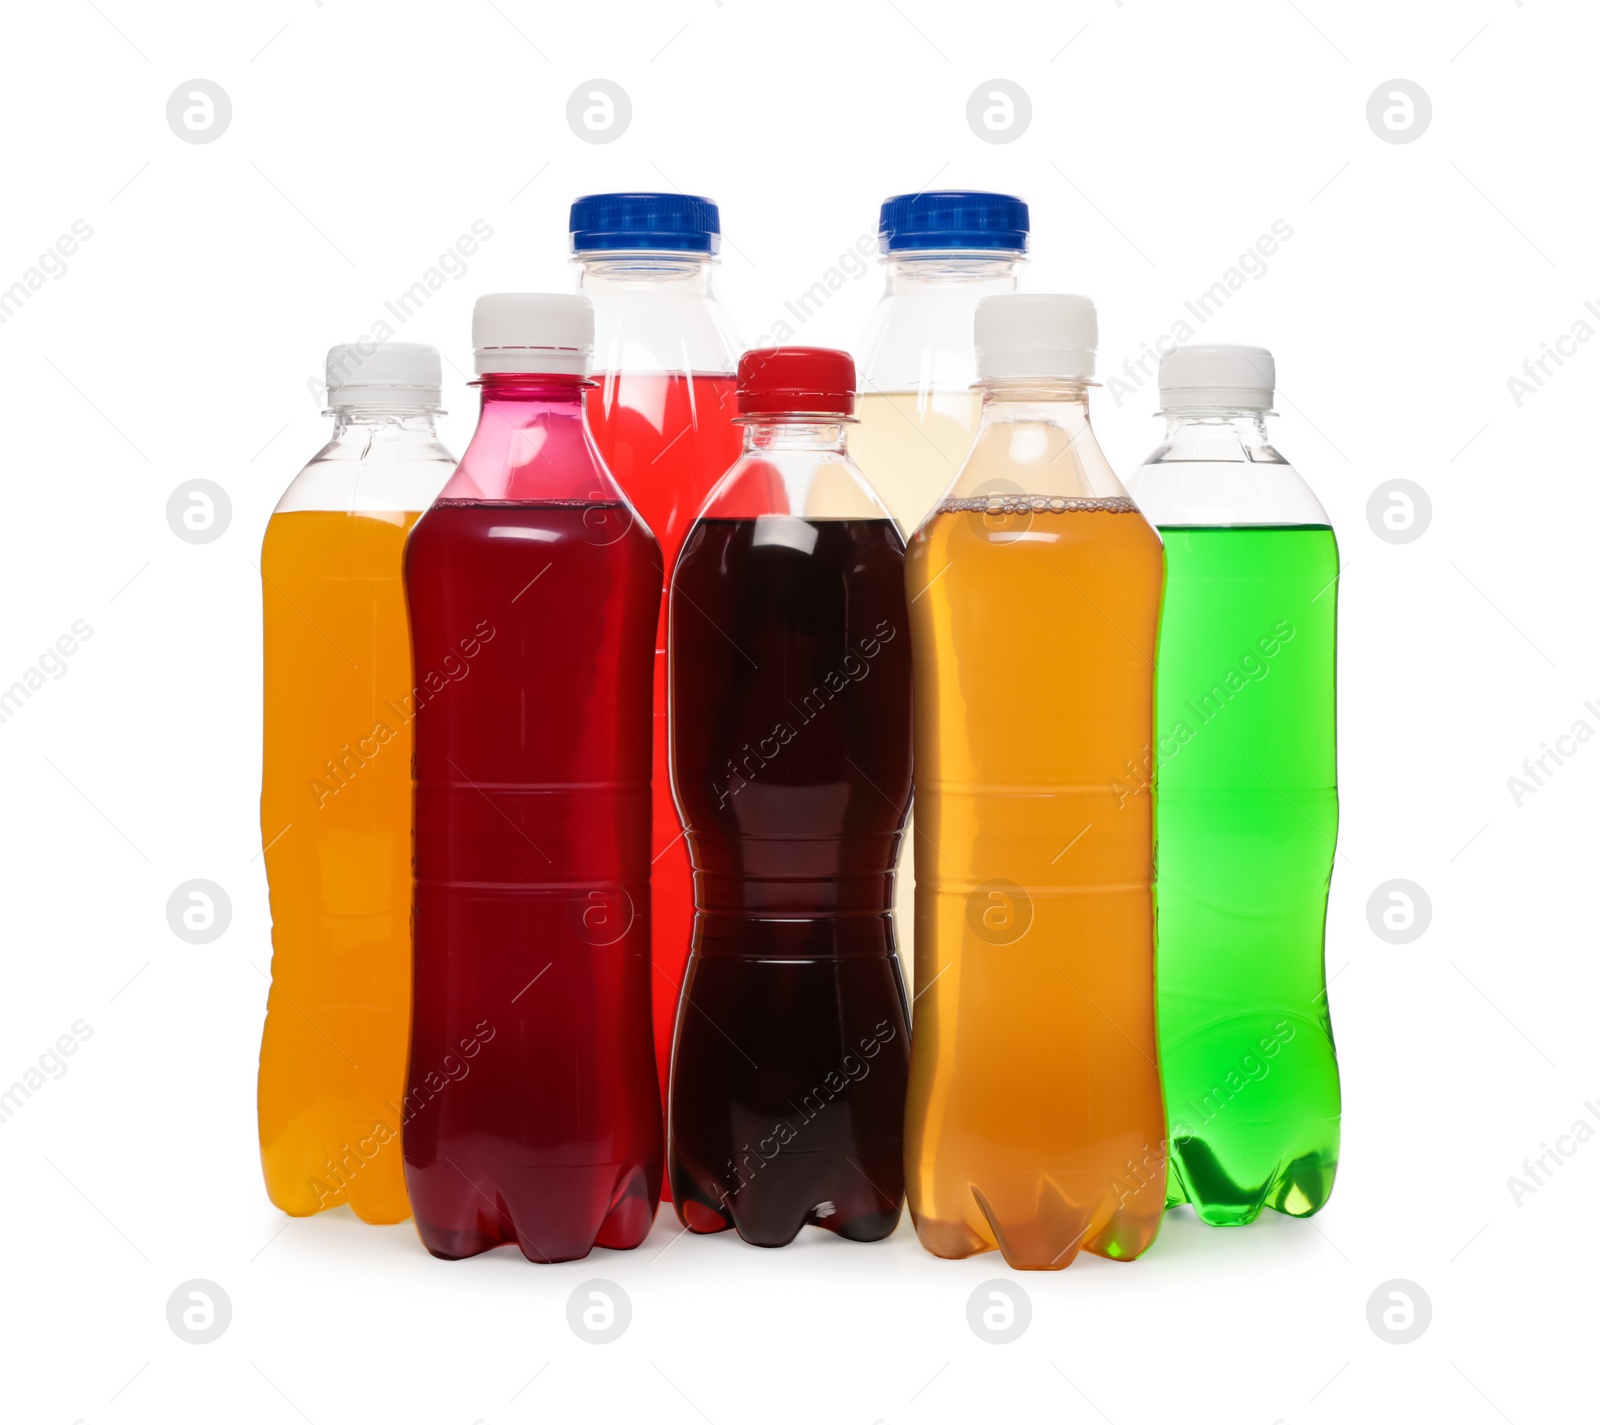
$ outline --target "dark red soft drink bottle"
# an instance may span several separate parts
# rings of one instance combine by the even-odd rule
[[[737,339],[712,287],[720,242],[719,207],[706,198],[670,192],[617,192],[582,196],[570,207],[571,244],[580,272],[580,290],[594,303],[596,328],[595,383],[585,398],[590,426],[604,462],[659,540],[668,579],[693,519],[741,449],[734,397]],[[652,853],[652,987],[658,1068],[665,1095],[673,1025],[691,939],[693,907],[689,858],[669,785],[667,713],[667,600],[663,597],[657,635]]]
[[[414,997],[403,1133],[407,1187],[420,1236],[433,1255],[457,1259],[514,1241],[532,1261],[574,1260],[598,1246],[635,1247],[651,1228],[662,1167],[662,1128],[650,1017],[650,799],[652,663],[661,577],[659,546],[601,462],[585,424],[583,402],[594,321],[583,296],[504,294],[479,298],[472,320],[482,406],[479,426],[455,474],[409,536],[404,569],[414,657],[415,781]]]
[[[744,453],[716,487],[689,535],[672,580],[670,607],[672,776],[696,875],[694,941],[676,1023],[669,1102],[668,1159],[673,1198],[680,1220],[697,1233],[735,1228],[750,1243],[781,1247],[809,1222],[855,1240],[876,1240],[894,1231],[903,1199],[902,1124],[909,1058],[907,1005],[895,950],[892,877],[911,796],[911,662],[902,537],[844,449],[855,384],[853,362],[841,351],[780,347],[746,353],[739,365],[738,405],[745,428]]]

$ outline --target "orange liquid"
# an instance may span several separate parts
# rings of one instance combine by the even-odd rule
[[[283,1211],[301,1217],[347,1201],[365,1222],[396,1223],[409,1217],[399,1134],[409,1025],[411,958],[411,656],[401,577],[402,545],[418,514],[297,511],[272,516],[262,551],[265,665],[262,832],[273,919],[272,983],[260,1059],[258,1114],[263,1167],[269,1196]]]
[[[1064,512],[989,513],[943,506],[915,534],[907,560],[916,689],[916,1003],[906,1145],[908,1200],[921,1242],[938,1256],[961,1257],[998,1248],[1013,1268],[1060,1268],[1082,1250],[1117,1259],[1137,1257],[1158,1233],[1166,1190],[1164,1121],[1154,1033],[1151,798],[1142,773],[1151,733],[1153,664],[1162,578],[1162,546],[1126,498],[1068,502]]]

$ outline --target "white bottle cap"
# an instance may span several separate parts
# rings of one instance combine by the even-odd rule
[[[1083,296],[1059,294],[1004,294],[981,299],[977,306],[974,328],[979,380],[1039,378],[1088,380],[1094,376],[1097,322],[1093,301]]]
[[[1158,378],[1162,411],[1227,408],[1270,411],[1275,387],[1275,364],[1272,354],[1265,348],[1235,345],[1203,344],[1182,346],[1166,353],[1160,362]]]
[[[430,345],[400,342],[378,342],[370,338],[361,342],[333,346],[326,355],[325,375],[330,409],[377,406],[436,411],[441,401],[441,365],[438,351]]]
[[[577,294],[499,293],[479,297],[474,307],[472,331],[477,373],[546,373],[586,375],[594,343],[594,315],[590,299]]]

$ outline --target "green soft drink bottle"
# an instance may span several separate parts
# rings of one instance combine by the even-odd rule
[[[1157,975],[1158,1031],[1170,1140],[1168,1207],[1188,1202],[1209,1225],[1247,1224],[1266,1206],[1297,1217],[1317,1212],[1329,1197],[1339,1153],[1340,1089],[1326,993],[1323,932],[1338,822],[1335,753],[1335,645],[1338,551],[1328,517],[1306,483],[1269,443],[1265,424],[1275,385],[1274,358],[1261,347],[1189,346],[1166,355],[1159,372],[1166,439],[1131,482],[1131,493],[1164,540],[1167,574],[1158,649],[1155,704]]]

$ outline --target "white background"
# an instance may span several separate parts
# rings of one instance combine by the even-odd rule
[[[1600,300],[1593,176],[1595,13],[1575,0],[917,3],[913,0],[537,5],[528,0],[147,5],[67,0],[9,9],[0,114],[8,137],[0,288],[81,218],[94,234],[0,329],[6,508],[0,531],[0,685],[10,685],[78,618],[94,633],[0,731],[5,934],[0,1086],[82,1019],[93,1035],[0,1129],[6,1255],[0,1414],[21,1422],[698,1420],[1248,1422],[1557,1419],[1589,1410],[1600,1142],[1585,1142],[1519,1204],[1506,1180],[1600,1102],[1591,875],[1600,741],[1587,744],[1518,807],[1505,779],[1579,718],[1600,730],[1600,662],[1593,653],[1594,342],[1518,406],[1506,381]],[[1277,440],[1330,509],[1347,563],[1341,595],[1341,839],[1328,926],[1331,1002],[1346,1090],[1343,1158],[1333,1201],[1319,1217],[1216,1232],[1177,1212],[1145,1259],[1022,1276],[1033,1322],[1014,1345],[987,1344],[967,1324],[968,1295],[1007,1270],[997,1256],[945,1263],[921,1252],[908,1226],[877,1247],[810,1232],[780,1253],[658,1227],[642,1249],[541,1269],[506,1251],[452,1265],[428,1258],[410,1226],[366,1229],[344,1211],[289,1224],[263,1195],[253,1089],[270,938],[259,841],[259,538],[275,498],[327,429],[307,388],[329,343],[352,339],[479,217],[494,237],[400,333],[447,354],[447,443],[459,454],[472,425],[468,312],[480,291],[567,289],[566,206],[584,191],[675,186],[719,201],[728,238],[720,288],[748,340],[874,225],[882,197],[931,184],[1015,191],[1033,208],[1032,289],[1088,292],[1100,306],[1104,369],[1137,355],[1278,218],[1294,235],[1204,332],[1273,348],[1282,380]],[[582,1342],[566,1324],[568,1294],[595,1276],[621,1284],[634,1303],[631,1327],[610,1346]],[[226,888],[234,918],[215,944],[186,945],[167,928],[168,894],[196,876]],[[615,143],[581,143],[564,120],[568,94],[595,76],[624,86],[634,117]],[[180,143],[164,120],[169,93],[198,76],[227,90],[234,119],[213,144]],[[1434,120],[1415,143],[1382,143],[1365,121],[1369,93],[1398,76],[1428,91]],[[168,494],[198,477],[229,492],[233,522],[213,544],[182,543],[166,524]],[[965,120],[968,95],[997,76],[1029,92],[1033,123],[1010,144],[982,143]],[[1426,888],[1433,920],[1419,940],[1396,947],[1369,929],[1368,896],[1397,876]],[[165,1319],[172,1289],[195,1277],[224,1287],[233,1321],[211,1345],[180,1340]],[[1095,408],[1112,463],[1127,476],[1158,437],[1149,390]],[[1398,476],[1430,493],[1432,525],[1411,544],[1385,543],[1367,523],[1368,497]],[[1434,1315],[1419,1340],[1396,1346],[1368,1327],[1368,1296],[1394,1277],[1421,1285]],[[795,339],[852,345],[877,297],[878,269],[840,289]]]

